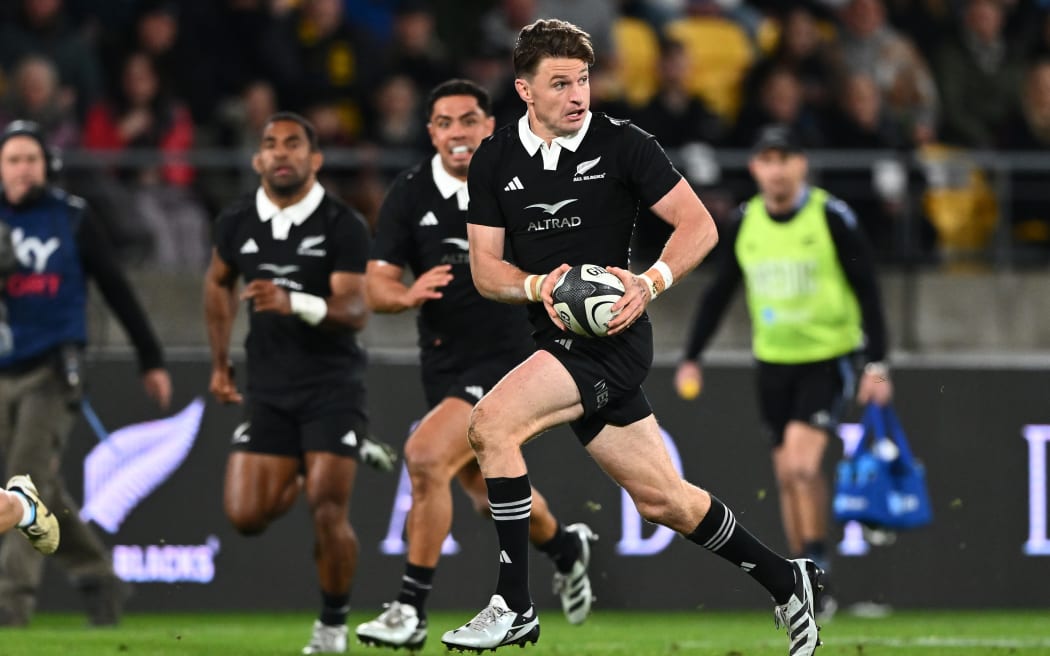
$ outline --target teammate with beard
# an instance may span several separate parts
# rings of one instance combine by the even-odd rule
[[[364,385],[365,353],[355,338],[368,319],[364,277],[369,245],[367,225],[359,215],[323,189],[315,177],[323,162],[314,127],[298,114],[283,112],[271,116],[264,128],[260,146],[251,163],[262,179],[258,191],[227,208],[216,220],[213,255],[204,286],[205,313],[212,356],[211,393],[222,403],[243,402],[233,379],[228,345],[238,300],[236,289],[239,276],[246,283],[240,297],[250,308],[249,333],[246,340],[248,417],[235,431],[226,470],[224,509],[233,526],[244,535],[256,535],[287,510],[303,490],[308,503],[315,536],[315,557],[323,606],[304,654],[345,652],[350,589],[357,561],[358,543],[348,517],[361,440],[367,435]]]
[[[400,312],[417,307],[423,382],[429,411],[405,444],[405,459],[412,484],[413,503],[406,527],[408,554],[399,595],[376,619],[358,626],[356,633],[360,641],[377,646],[420,649],[427,637],[425,606],[443,544],[452,524],[451,480],[456,477],[479,510],[488,512],[486,489],[466,435],[473,405],[509,371],[532,353],[529,327],[524,309],[487,300],[478,293],[471,279],[467,243],[467,172],[475,148],[494,131],[488,92],[468,80],[450,80],[435,87],[428,98],[428,131],[437,152],[431,159],[402,173],[393,185],[383,205],[366,277],[369,301],[376,312]],[[530,541],[553,560],[557,570],[553,583],[570,624],[582,623],[590,612],[592,596],[587,570],[594,533],[584,523],[561,527],[538,492],[533,489],[533,510],[529,527]],[[401,281],[406,266],[416,278],[409,286]]]

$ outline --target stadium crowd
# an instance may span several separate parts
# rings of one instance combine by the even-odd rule
[[[595,110],[631,119],[660,139],[720,220],[753,189],[743,168],[718,170],[717,152],[748,148],[763,125],[788,124],[808,150],[884,151],[831,167],[815,166],[820,182],[853,205],[882,258],[979,251],[987,246],[1003,214],[1016,244],[1041,255],[1050,251],[1050,205],[1039,187],[1048,167],[1010,170],[1004,195],[982,153],[1050,150],[1050,2],[1043,0],[528,0],[15,0],[0,5],[0,124],[19,117],[40,122],[51,147],[111,157],[68,171],[67,187],[92,201],[127,264],[174,270],[202,270],[207,260],[209,219],[234,195],[252,188],[243,166],[267,116],[280,109],[300,111],[316,125],[325,150],[351,148],[350,166],[329,165],[321,180],[373,222],[393,172],[430,147],[421,118],[424,91],[453,75],[473,79],[493,93],[497,126],[518,118],[524,109],[513,90],[510,51],[519,29],[539,17],[556,16],[577,23],[592,35],[598,59],[591,78]],[[665,236],[658,222],[642,216],[636,251],[642,261]],[[230,165],[204,169],[195,155],[214,148],[231,152]],[[119,154],[156,150],[165,156],[148,165],[120,159]],[[401,152],[406,157],[390,165],[384,155]]]

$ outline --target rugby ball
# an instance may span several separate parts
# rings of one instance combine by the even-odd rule
[[[611,307],[624,295],[625,289],[620,279],[601,266],[588,264],[574,266],[564,273],[557,282],[553,290],[553,307],[564,325],[574,333],[587,337],[602,337],[607,335],[609,321],[614,317]]]

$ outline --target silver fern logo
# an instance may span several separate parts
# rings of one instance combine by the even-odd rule
[[[199,396],[179,413],[169,418],[129,425],[112,432],[93,448],[84,461],[84,501],[80,516],[83,521],[93,521],[109,533],[116,533],[129,514],[149,495],[179,468],[191,450],[199,431],[205,403]]]

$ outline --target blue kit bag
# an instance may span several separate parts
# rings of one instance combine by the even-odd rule
[[[869,404],[865,409],[863,420],[864,435],[852,456],[846,457],[838,464],[833,508],[835,520],[839,522],[858,521],[870,527],[893,529],[905,529],[923,526],[932,522],[932,509],[927,489],[924,466],[914,458],[901,425],[892,407]]]

